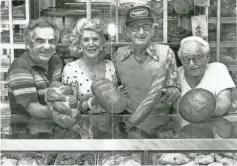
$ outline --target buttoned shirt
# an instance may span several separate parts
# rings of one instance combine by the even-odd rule
[[[134,112],[139,104],[147,97],[151,85],[156,75],[159,74],[160,82],[164,88],[172,87],[176,87],[181,90],[180,82],[178,77],[176,61],[175,56],[172,50],[166,45],[151,43],[145,50],[144,55],[142,55],[147,57],[139,60],[135,55],[134,50],[131,45],[122,47],[119,48],[113,57],[116,66],[117,76],[121,83],[125,85],[128,89],[127,97],[128,97],[128,112]],[[156,103],[159,105],[160,103]]]
[[[22,114],[28,115],[27,109],[30,103],[34,102],[38,102],[41,104],[46,105],[45,98],[45,94],[50,82],[56,80],[60,81],[63,67],[61,59],[57,55],[53,55],[49,62],[48,71],[44,67],[33,60],[30,56],[29,52],[27,51],[18,58],[14,60],[8,71],[8,88],[9,100],[11,111],[11,113]]]

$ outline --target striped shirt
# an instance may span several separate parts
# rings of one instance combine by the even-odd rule
[[[51,81],[56,80],[60,81],[63,67],[61,59],[56,55],[52,56],[49,62],[49,66],[48,71],[39,64],[36,63],[30,56],[27,50],[24,54],[17,59],[14,60],[8,71],[8,93],[10,106],[12,114],[22,114],[29,115],[26,110],[31,102],[38,102],[43,105],[46,105],[45,99],[45,93]]]

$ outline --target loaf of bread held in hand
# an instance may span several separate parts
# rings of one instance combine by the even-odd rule
[[[66,128],[70,128],[71,127],[79,120],[80,116],[80,112],[77,108],[78,102],[76,95],[74,95],[74,92],[71,86],[67,85],[63,85],[59,82],[57,81],[53,81],[50,85],[47,92],[46,97],[47,105],[49,109],[52,113],[53,119],[56,123],[62,127]]]
[[[105,110],[110,113],[119,113],[123,112],[126,108],[126,100],[124,96],[112,82],[106,78],[101,78],[103,79],[99,79],[93,82],[91,86],[92,92],[95,96],[100,106]]]

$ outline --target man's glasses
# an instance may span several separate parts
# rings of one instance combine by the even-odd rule
[[[138,32],[140,29],[142,27],[144,31],[150,31],[152,27],[152,24],[144,24],[142,25],[133,25],[130,27],[133,32]]]
[[[191,60],[196,64],[198,64],[203,61],[203,59],[204,55],[198,55],[200,56],[190,57],[192,58],[186,57],[181,57],[180,59],[183,65],[189,65],[189,64]]]

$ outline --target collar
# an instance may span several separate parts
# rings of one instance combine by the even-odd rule
[[[48,70],[40,64],[38,63],[33,59],[32,58],[30,55],[29,51],[25,51],[24,54],[25,57],[29,64],[32,68],[35,67],[44,68],[42,69]],[[51,63],[54,62],[55,56],[52,56],[50,60],[49,61],[49,66],[53,64]]]
[[[155,61],[159,61],[159,58],[156,54],[155,48],[154,48],[152,44],[148,44],[150,45],[145,49],[145,51],[148,55],[149,56],[155,60]],[[123,61],[129,58],[132,53],[134,52],[134,47],[133,49],[132,45],[129,45],[128,49],[127,50],[124,54],[121,59],[121,61]]]

